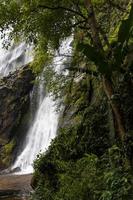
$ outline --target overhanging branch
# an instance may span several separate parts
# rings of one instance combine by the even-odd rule
[[[65,10],[79,16],[86,20],[87,18],[81,13],[77,11],[70,8],[65,7],[61,6],[55,6],[53,7],[45,5],[38,5],[38,8],[40,8],[52,10],[61,10],[59,9],[64,10]]]

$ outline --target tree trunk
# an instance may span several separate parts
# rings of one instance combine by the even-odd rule
[[[114,115],[116,124],[118,137],[122,140],[120,141],[123,141],[125,134],[125,129],[123,124],[124,124],[122,119],[122,115],[118,107],[118,106],[115,101],[111,100],[112,95],[114,94],[113,91],[112,83],[104,76],[103,77],[103,84],[104,90],[106,94],[112,108]]]
[[[117,128],[118,137],[119,137],[122,142],[123,140],[125,135],[125,131],[122,120],[122,116],[119,109],[117,104],[111,100],[112,95],[114,94],[113,91],[112,83],[105,77],[105,74],[103,77],[103,84],[105,92],[112,108],[114,115]],[[97,50],[104,52],[102,44],[100,37],[100,35],[98,25],[95,14],[92,2],[91,0],[84,0],[85,5],[87,10],[89,14],[88,19],[88,23],[91,29],[92,33],[94,46],[95,46],[99,49]]]
[[[93,42],[98,49],[100,49],[100,51],[103,51],[103,49],[101,41],[99,34],[99,29],[98,24],[96,19],[94,10],[91,0],[85,0],[84,2],[87,10],[88,12],[88,23],[91,29],[93,38]]]

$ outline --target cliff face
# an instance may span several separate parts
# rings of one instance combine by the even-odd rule
[[[33,85],[34,76],[32,72],[28,67],[29,66],[26,66],[21,69],[9,74],[8,76],[1,79],[0,82],[0,168],[4,168],[4,167],[8,166],[11,161],[11,155],[14,148],[16,144],[14,137],[19,137],[19,133],[15,133],[15,130],[20,123],[24,113],[26,112],[29,102],[29,95]]]

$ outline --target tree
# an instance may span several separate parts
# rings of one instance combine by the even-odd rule
[[[85,57],[88,62],[92,62],[96,67],[96,72],[100,75],[104,89],[112,108],[116,124],[116,132],[121,141],[122,141],[125,135],[125,128],[122,119],[122,115],[116,102],[112,100],[115,86],[112,80],[115,72],[122,73],[126,64],[127,56],[131,48],[132,43],[133,25],[133,3],[129,0],[117,0],[119,1],[111,0],[50,0],[24,0],[20,1],[16,0],[2,0],[0,3],[0,27],[3,34],[0,36],[4,38],[5,30],[10,29],[9,35],[9,39],[16,38],[14,39],[25,40],[28,42],[33,42],[37,52],[42,55],[40,64],[41,66],[48,54],[50,55],[51,50],[58,49],[61,41],[65,38],[73,34],[75,43],[74,49],[81,57]],[[89,65],[83,70],[85,71],[89,70]]]

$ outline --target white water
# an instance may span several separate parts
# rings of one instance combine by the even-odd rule
[[[19,168],[19,173],[24,174],[33,172],[33,162],[39,152],[45,152],[50,144],[51,140],[55,138],[58,125],[58,119],[59,115],[60,114],[55,111],[55,106],[54,102],[50,96],[51,95],[46,94],[46,96],[44,96],[44,90],[43,81],[41,82],[40,80],[40,85],[37,93],[39,98],[37,98],[38,100],[38,108],[33,122],[31,125],[26,137],[24,150],[23,150],[17,158],[17,159],[12,167],[12,169]],[[55,54],[55,57],[53,61],[53,66],[57,70],[55,71],[60,72],[61,68],[63,68],[63,64],[67,57],[63,56],[59,56],[59,52]],[[69,54],[71,50],[70,46],[71,40],[72,39],[69,39],[64,42],[60,49],[60,53],[63,54]]]
[[[0,77],[7,76],[9,73],[14,71],[24,65],[32,61],[33,59],[32,52],[32,48],[31,46],[27,46],[24,42],[17,46],[13,46],[8,50],[2,49],[2,45],[0,42],[0,54],[1,52],[0,61]]]
[[[56,136],[56,132],[58,123],[58,115],[55,111],[55,107],[52,98],[48,95],[44,97],[42,101],[40,101],[37,113],[32,125],[31,126],[28,132],[26,139],[25,147],[21,154],[18,157],[13,167],[14,168],[20,168],[20,173],[31,173],[33,172],[33,168],[32,165],[34,160],[39,152],[45,152],[48,147],[52,139]],[[41,98],[42,98],[41,94],[40,97]],[[41,93],[41,88],[40,91]]]

